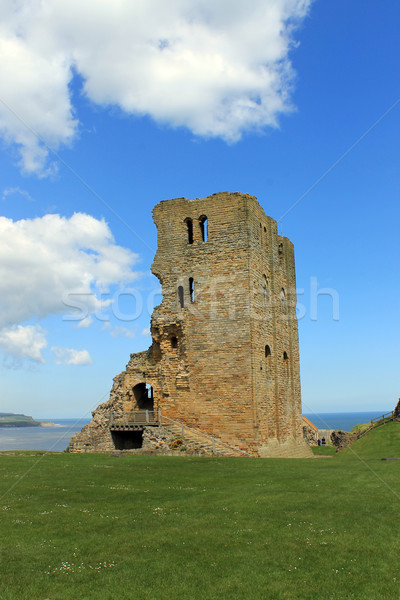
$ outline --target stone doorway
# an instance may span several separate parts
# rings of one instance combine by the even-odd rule
[[[121,450],[138,449],[142,448],[143,442],[143,430],[131,430],[127,431],[111,431],[112,439],[113,443],[116,450]]]
[[[133,392],[136,403],[137,408],[140,410],[153,410],[154,406],[154,396],[153,389],[151,385],[147,383],[140,383],[133,387]]]

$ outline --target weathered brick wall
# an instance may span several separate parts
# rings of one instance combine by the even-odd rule
[[[254,439],[254,418],[251,377],[251,350],[248,241],[247,222],[247,196],[235,194],[220,194],[199,200],[177,199],[159,203],[153,212],[158,232],[158,249],[152,268],[162,283],[163,302],[153,314],[152,330],[161,333],[162,390],[161,395],[155,394],[163,412],[168,416],[221,438],[245,446]],[[203,242],[199,219],[207,215],[208,240]],[[177,348],[171,348],[171,341],[164,335],[171,328],[177,338]],[[191,219],[193,226],[193,243],[189,243],[186,219]],[[179,305],[178,286],[184,289],[184,308]],[[194,302],[190,299],[189,278],[193,278]]]
[[[252,311],[253,367],[259,441],[259,445],[267,444],[270,440],[275,439],[281,443],[290,438],[301,441],[302,437],[299,361],[297,321],[295,310],[296,302],[296,289],[293,246],[287,238],[278,236],[276,222],[267,216],[257,203],[253,200],[251,216],[249,221],[250,259],[253,310]]]
[[[293,246],[289,240],[278,235],[276,222],[266,215],[254,197],[237,193],[222,193],[201,199],[189,200],[184,198],[162,201],[152,211],[158,234],[158,249],[151,269],[162,284],[162,303],[154,310],[151,325],[153,344],[148,351],[132,355],[119,385],[118,406],[125,410],[138,408],[133,388],[136,384],[145,382],[153,387],[155,410],[161,409],[163,414],[236,446],[257,453],[270,445],[303,444],[301,413],[298,340],[297,330],[294,255]],[[207,240],[203,239],[207,217]]]
[[[278,236],[276,222],[265,214],[255,198],[244,194],[223,193],[197,200],[178,199],[161,202],[153,212],[158,231],[158,249],[152,269],[162,283],[163,301],[153,315],[153,329],[159,333],[164,326],[177,327],[178,348],[172,353],[162,334],[162,378],[164,391],[157,398],[161,409],[170,417],[184,421],[224,440],[255,449],[275,438],[280,443],[290,438],[302,441],[297,322],[295,312],[296,295],[293,245],[285,238]],[[203,241],[199,219],[207,215],[208,241]],[[187,387],[176,385],[178,367],[184,374]],[[177,289],[183,286],[185,307],[181,309]],[[193,243],[189,243],[187,219],[193,224]],[[194,281],[194,303],[189,297],[189,277]],[[265,357],[265,348],[268,344],[270,355]]]

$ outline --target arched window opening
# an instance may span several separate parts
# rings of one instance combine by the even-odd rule
[[[284,361],[288,361],[288,357],[289,358],[287,353],[288,352],[284,351],[283,356]]]
[[[185,221],[187,228],[188,238],[188,242],[189,244],[193,244],[193,223],[192,219],[188,218],[186,218]]]
[[[271,350],[269,345],[266,345],[265,348],[265,357],[268,358],[271,356]]]
[[[151,385],[147,383],[140,383],[133,387],[133,393],[136,403],[137,408],[140,410],[153,410],[154,400],[154,396],[153,389]]]
[[[149,383],[146,383],[147,396],[149,400],[151,400],[152,403],[154,398],[154,393],[153,388]]]
[[[264,225],[264,233],[268,232],[267,231],[266,227]]]
[[[183,286],[179,286],[178,289],[178,298],[180,306],[180,308],[184,308],[184,291]]]
[[[283,255],[283,243],[279,243],[278,249],[278,253],[279,257],[282,257]]]
[[[189,279],[189,292],[190,300],[193,304],[194,300],[194,280],[191,276]]]
[[[203,215],[199,217],[200,230],[201,228],[202,241],[207,242],[208,240],[208,231],[207,216]]]
[[[172,349],[173,348],[177,348],[178,346],[178,338],[176,336],[172,336],[170,339]]]

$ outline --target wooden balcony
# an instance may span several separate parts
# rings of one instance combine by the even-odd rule
[[[159,426],[160,420],[156,411],[150,410],[137,410],[135,411],[128,411],[121,414],[111,413],[110,426],[110,430],[117,431],[140,430],[147,426]]]

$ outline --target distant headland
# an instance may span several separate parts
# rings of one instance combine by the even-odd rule
[[[50,426],[56,426],[56,424],[48,421],[38,421],[34,420],[32,416],[28,416],[23,414],[5,413],[0,413],[0,427],[27,427]]]

